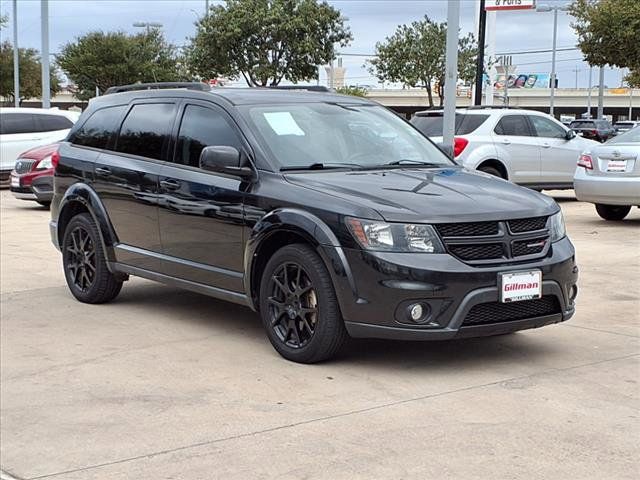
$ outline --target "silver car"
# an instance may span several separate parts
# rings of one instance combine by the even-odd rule
[[[606,220],[622,220],[629,212],[632,206],[640,206],[640,126],[611,139],[604,144],[593,147],[582,154],[579,160],[574,179],[574,188],[578,200],[594,203],[598,214]]]

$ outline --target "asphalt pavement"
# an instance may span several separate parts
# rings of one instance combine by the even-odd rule
[[[581,278],[576,315],[569,322],[506,336],[433,343],[354,341],[348,352],[333,362],[310,366],[294,364],[281,359],[267,341],[257,315],[245,308],[139,279],[128,281],[117,300],[109,304],[89,307],[74,300],[65,286],[59,254],[50,243],[48,229],[49,212],[34,204],[14,199],[5,189],[0,195],[0,464],[4,474],[21,479],[245,479],[260,478],[297,479],[639,479],[640,470],[640,209],[634,209],[624,223],[601,221],[592,205],[576,202],[570,192],[552,192],[563,208],[569,233],[576,246]]]

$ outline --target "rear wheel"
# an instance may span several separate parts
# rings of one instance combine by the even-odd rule
[[[263,325],[274,348],[286,359],[301,363],[314,363],[329,359],[338,352],[348,336],[346,331],[330,276],[322,260],[312,248],[303,244],[293,244],[285,247],[277,251],[268,262],[263,273],[260,288],[260,308]]]
[[[94,304],[108,302],[115,298],[121,290],[122,284],[108,269],[104,253],[102,249],[98,229],[92,217],[87,212],[75,216],[70,220],[65,230],[62,244],[63,266],[66,280],[71,293],[81,302]]]
[[[478,168],[478,170],[483,172],[500,178],[504,178],[501,172],[496,168],[492,166],[482,166]]]
[[[631,210],[631,206],[622,206],[599,204],[595,205],[596,210],[600,217],[606,220],[613,221],[620,221],[624,219]]]

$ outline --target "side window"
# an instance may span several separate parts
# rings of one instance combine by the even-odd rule
[[[529,125],[524,115],[504,115],[495,127],[494,132],[499,135],[512,136],[531,136]]]
[[[0,120],[0,134],[10,134],[31,133],[36,131],[35,124],[33,117],[34,115],[26,113],[3,113]]]
[[[152,104],[138,104],[133,106],[122,125],[117,142],[116,151],[145,157],[153,159],[163,159],[163,154],[168,144],[170,129],[174,118],[175,104],[163,103],[154,103]]]
[[[73,126],[73,122],[64,116],[62,115],[38,114],[34,115],[36,130],[39,132],[46,132],[64,130],[69,129]]]
[[[117,130],[119,122],[127,107],[123,105],[101,109],[93,113],[73,135],[70,140],[75,145],[97,148],[102,149],[107,149],[109,145],[109,141]]]
[[[533,125],[536,133],[538,137],[559,138],[566,138],[566,133],[564,129],[551,120],[540,116],[530,115],[529,118]]]
[[[240,150],[242,145],[241,141],[236,131],[222,113],[210,108],[194,105],[188,105],[185,109],[179,131],[175,155],[175,162],[181,164],[195,167],[199,166],[200,153],[205,146],[231,146]]]

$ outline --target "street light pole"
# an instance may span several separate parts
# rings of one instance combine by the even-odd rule
[[[589,87],[587,101],[587,110],[588,114],[587,118],[591,118],[591,106],[592,86],[592,71],[593,67],[591,66],[590,65],[589,72]]]
[[[458,37],[460,10],[460,2],[457,0],[448,0],[447,15],[446,50],[445,56],[446,60],[445,71],[444,99],[443,132],[443,146],[453,149],[454,143],[457,76],[458,48]]]
[[[557,27],[558,11],[567,11],[567,7],[563,6],[537,5],[536,10],[538,12],[548,12],[553,11],[554,14],[553,31],[552,62],[550,80],[551,83],[550,88],[550,115],[554,117],[554,107],[556,80],[556,54],[557,32]]]
[[[17,0],[13,0],[13,59],[14,81],[14,106],[19,108],[20,102],[20,94],[19,71],[19,60],[18,37],[17,7]]]
[[[42,108],[46,109],[50,108],[50,69],[49,46],[49,37],[48,0],[41,0],[41,25],[42,47],[41,51],[42,93]]]

